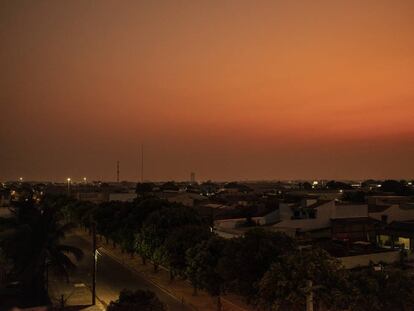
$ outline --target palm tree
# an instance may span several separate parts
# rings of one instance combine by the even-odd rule
[[[76,267],[68,255],[72,255],[79,261],[83,254],[81,250],[72,246],[59,243],[73,226],[72,224],[62,224],[58,221],[56,208],[45,205],[36,205],[31,202],[20,203],[13,211],[13,216],[2,223],[0,230],[0,247],[4,252],[7,257],[11,259],[13,266],[12,272],[15,278],[20,284],[23,296],[22,299],[27,305],[39,305],[49,302],[46,286],[46,272],[49,267],[54,270],[60,275],[68,279],[68,271]]]

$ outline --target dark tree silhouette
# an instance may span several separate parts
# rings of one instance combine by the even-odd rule
[[[37,206],[30,202],[20,203],[14,210],[12,217],[2,222],[0,229],[0,248],[4,251],[4,255],[11,260],[13,264],[12,271],[20,284],[22,293],[21,301],[23,306],[27,305],[30,306],[43,304],[49,301],[46,289],[46,281],[45,277],[47,268],[54,270],[63,277],[68,278],[68,271],[76,267],[72,260],[66,255],[71,254],[78,260],[83,256],[82,251],[75,247],[69,245],[61,244],[61,240],[64,238],[66,233],[72,228],[72,224],[61,224],[58,220],[56,210],[49,206]]]
[[[186,275],[193,286],[196,294],[197,289],[204,289],[213,297],[217,299],[217,310],[220,311],[222,307],[221,300],[221,295],[224,290],[224,280],[218,268],[219,261],[222,256],[222,252],[225,246],[226,240],[223,239],[216,236],[211,237],[208,241],[204,241],[191,248],[187,252],[187,259],[188,265],[186,271]]]
[[[326,185],[326,188],[332,190],[351,190],[353,189],[351,185],[343,182],[337,181],[331,180],[333,181],[329,181]]]
[[[381,185],[381,191],[386,192],[390,192],[399,195],[408,195],[410,194],[410,190],[405,184],[405,182],[402,182],[394,180],[385,180]]]
[[[328,255],[328,253],[320,249],[313,249],[283,257],[279,261],[274,263],[271,267],[265,274],[259,284],[258,303],[264,310],[292,310],[297,311],[305,309],[306,297],[312,292],[317,305],[323,304],[324,310],[344,310],[349,304],[349,300],[351,296],[348,284],[347,273],[336,259]]]
[[[226,282],[226,287],[236,292],[249,300],[253,299],[257,291],[256,284],[270,267],[272,263],[278,261],[280,257],[290,253],[296,250],[296,244],[293,239],[282,233],[272,232],[257,228],[247,231],[243,237],[230,240],[226,245],[219,263],[219,269]]]

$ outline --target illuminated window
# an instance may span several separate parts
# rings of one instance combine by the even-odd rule
[[[408,238],[399,237],[398,240],[398,245],[400,245],[404,247],[404,249],[410,249],[410,239]]]
[[[392,243],[392,240],[390,236],[386,235],[379,235],[378,238],[378,242],[380,246],[387,247],[391,247]]]

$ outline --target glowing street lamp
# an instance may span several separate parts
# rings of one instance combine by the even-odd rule
[[[23,182],[23,177],[19,177],[19,181],[22,182]]]
[[[87,179],[86,177],[85,177],[83,177],[83,180],[86,185]]]
[[[70,192],[70,188],[71,178],[67,178],[67,187],[68,195]]]

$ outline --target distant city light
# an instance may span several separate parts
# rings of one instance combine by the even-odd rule
[[[87,178],[86,177],[83,177],[83,180],[86,184]]]
[[[22,182],[23,181],[23,177],[19,177],[19,181]]]
[[[313,185],[316,185],[314,186],[318,185],[318,181],[313,181]]]
[[[67,178],[67,181],[68,183],[71,182],[71,178]]]

